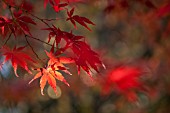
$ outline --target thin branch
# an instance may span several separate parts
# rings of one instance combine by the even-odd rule
[[[4,43],[3,46],[6,45],[10,38],[11,38],[12,32],[11,32],[7,39]]]
[[[45,19],[42,19],[37,16],[36,16],[29,12],[26,12],[29,14],[33,17],[39,20],[49,27],[50,29],[51,27],[48,23],[43,20]]]
[[[40,58],[36,52],[35,52],[33,48],[29,42],[27,38],[27,35],[25,35],[25,38],[28,45],[31,49],[32,51],[36,56],[39,60],[43,62],[42,58],[41,60]]]
[[[27,37],[38,41],[50,46],[54,46],[53,45],[39,39],[29,35],[24,35]]]

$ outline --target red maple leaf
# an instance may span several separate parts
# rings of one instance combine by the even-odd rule
[[[61,10],[63,10],[65,6],[69,5],[66,3],[60,3],[60,0],[44,0],[44,7],[45,9],[48,2],[50,3],[50,4],[57,13]]]
[[[56,5],[53,6],[54,10],[58,13],[59,11],[64,9],[64,7],[68,5],[67,3],[64,3]]]
[[[105,86],[104,84],[103,92],[104,94],[108,94],[111,90],[111,88],[112,88],[118,92],[126,96],[129,101],[135,101],[137,100],[137,96],[135,92],[137,90],[141,91],[142,90],[143,90],[142,84],[139,79],[139,78],[142,74],[142,73],[141,69],[140,69],[136,67],[122,66],[123,67],[118,67],[112,70],[106,77]]]
[[[100,59],[99,58],[98,54],[91,49],[89,45],[85,42],[84,43],[84,38],[86,37],[82,36],[77,36],[71,33],[65,33],[65,34],[67,37],[67,42],[69,46],[72,50],[75,56],[74,55],[74,59],[78,69],[78,75],[80,72],[80,68],[81,68],[86,71],[89,75],[91,77],[90,71],[90,67],[96,71],[97,72],[99,72],[97,66],[100,65],[104,66]]]
[[[16,27],[12,25],[14,24],[13,23],[12,19],[8,19],[3,17],[0,17],[0,21],[1,33],[3,37],[4,38],[5,38],[7,34],[11,31],[11,33],[15,34],[13,35],[16,36],[15,31]]]
[[[5,46],[1,48],[0,51],[1,53],[5,58],[1,65],[1,68],[3,64],[5,64],[9,59],[11,62],[12,66],[14,70],[15,75],[18,77],[19,77],[17,73],[17,69],[18,65],[23,68],[29,73],[31,74],[33,73],[29,70],[27,62],[28,64],[28,62],[35,63],[36,63],[31,57],[24,52],[22,51],[25,47],[25,46],[17,48],[15,46],[12,50],[6,46]]]
[[[29,17],[27,16],[22,16],[22,11],[17,11],[19,12],[14,12],[14,19],[8,19],[1,17],[0,18],[0,26],[2,30],[1,29],[2,33],[2,35],[5,37],[11,30],[11,34],[12,32],[16,38],[16,32],[20,30],[24,32],[26,33],[24,34],[28,34],[31,35],[29,28],[27,24],[29,23],[35,25],[37,24]]]
[[[40,77],[41,77],[40,82],[41,94],[44,95],[43,91],[45,86],[48,80],[49,85],[53,88],[54,92],[57,93],[56,88],[56,82],[55,78],[56,79],[63,82],[67,85],[70,86],[63,76],[59,71],[60,70],[65,72],[66,73],[70,74],[70,73],[67,69],[63,64],[66,64],[74,62],[72,59],[64,57],[58,58],[53,55],[54,54],[50,52],[49,54],[46,50],[47,57],[48,56],[50,58],[48,62],[48,64],[46,68],[40,68],[35,70],[39,71],[35,76],[29,83],[29,84],[35,80],[36,79]]]
[[[78,70],[78,73],[80,73],[80,68],[81,68],[87,72],[90,76],[91,78],[90,69],[90,65],[91,67],[91,68],[95,70],[97,72],[99,72],[97,66],[99,65],[103,65],[99,58],[98,54],[96,53],[92,50],[91,49],[85,42],[81,41],[75,41],[72,46],[71,48],[76,55],[75,59],[74,57]]]
[[[68,21],[69,19],[76,29],[76,23],[74,22],[77,22],[81,25],[88,29],[90,32],[91,30],[87,25],[87,24],[96,25],[88,19],[89,18],[78,16],[80,15],[74,15],[73,17],[74,9],[73,7],[70,11],[67,11],[68,18],[66,20]]]
[[[35,25],[37,24],[32,20],[33,19],[27,16],[22,16],[22,11],[17,11],[19,12],[14,12],[14,16],[16,20],[16,22],[14,22],[14,26],[15,26],[20,29],[21,29],[27,34],[31,35],[29,28],[27,24],[27,23]]]

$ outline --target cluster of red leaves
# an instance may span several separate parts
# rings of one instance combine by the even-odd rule
[[[19,31],[21,32],[22,31],[25,33],[23,34],[27,34],[31,35],[29,28],[27,24],[28,23],[35,25],[37,24],[31,19],[31,18],[27,16],[23,16],[22,13],[21,9],[20,11],[16,12],[14,12],[14,17],[12,19],[8,19],[1,17],[0,20],[0,28],[1,26],[2,35],[3,37],[7,37],[6,36],[9,32],[13,33],[16,38],[16,32]]]
[[[137,96],[136,91],[144,91],[144,88],[142,82],[140,82],[140,76],[144,75],[143,74],[142,70],[136,67],[128,66],[121,66],[123,67],[118,67],[110,71],[109,74],[107,74],[103,89],[103,94],[107,94],[110,93],[110,92],[112,88],[117,92],[124,95],[129,101],[135,101],[137,100]]]
[[[89,65],[96,71],[98,72],[97,65],[103,65],[99,58],[98,54],[94,52],[86,42],[84,41],[85,37],[83,36],[77,36],[72,33],[62,31],[54,26],[53,28],[49,28],[45,29],[50,31],[49,35],[49,39],[48,41],[49,43],[52,37],[56,38],[55,39],[55,43],[57,47],[61,40],[62,39],[66,41],[66,42],[65,46],[59,49],[55,52],[55,55],[58,55],[62,53],[68,49],[71,49],[75,56],[73,56],[73,58],[76,64],[78,69],[78,73],[80,73],[80,68],[82,68],[84,70],[91,76],[90,73],[90,69]]]
[[[38,17],[32,13],[32,8],[29,2],[22,2],[18,5],[13,0],[9,0],[1,2],[7,6],[6,9],[8,9],[12,17],[9,18],[1,16],[0,21],[0,25],[2,33],[1,34],[5,39],[9,34],[9,38],[6,40],[10,39],[12,33],[16,38],[18,35],[18,31],[23,33],[20,35],[25,35],[24,39],[25,38],[29,37],[37,40],[43,42],[45,42],[41,40],[33,37],[31,33],[30,29],[28,25],[30,24],[37,25],[34,21],[33,17],[44,23],[49,27],[44,29],[49,32],[48,42],[45,44],[51,45],[51,50],[50,52],[45,51],[49,59],[48,60],[47,66],[38,67],[35,69],[37,73],[33,79],[29,83],[33,82],[35,79],[40,78],[40,83],[41,93],[43,96],[43,91],[47,81],[53,89],[56,94],[56,79],[63,82],[69,86],[69,84],[64,77],[61,72],[61,71],[67,74],[72,74],[67,70],[69,69],[63,65],[72,63],[76,64],[78,69],[78,73],[80,73],[80,68],[81,68],[88,73],[90,77],[92,77],[90,74],[91,69],[93,69],[99,73],[98,66],[103,65],[99,58],[98,54],[91,49],[89,45],[85,41],[85,36],[79,36],[75,35],[71,32],[67,32],[63,31],[59,28],[57,28],[53,25],[51,26],[44,20]],[[23,52],[24,47],[15,48],[11,49],[7,47],[7,43],[5,42],[5,46],[1,47],[0,51],[1,55],[5,58],[0,67],[9,60],[10,60],[16,76],[18,77],[17,71],[17,67],[19,66],[25,69],[28,73],[32,74],[32,70],[30,70],[31,66],[29,68],[27,63],[38,63],[33,60],[30,56]],[[76,29],[76,22],[91,31],[87,24],[95,25],[94,23],[85,17],[77,15],[73,15],[74,11],[74,7],[69,10],[69,4],[76,2],[82,2],[82,0],[44,0],[44,8],[46,8],[48,2],[55,12],[59,13],[61,10],[65,10],[67,14],[67,17],[65,21],[71,21]],[[68,50],[74,54],[67,57],[61,57],[62,54]],[[29,40],[25,39],[27,44],[32,50],[35,55],[38,56],[35,52],[34,49],[28,41]],[[61,46],[62,40],[66,42],[64,46]],[[54,38],[52,45],[51,44],[51,38]],[[36,57],[40,60],[42,59]]]

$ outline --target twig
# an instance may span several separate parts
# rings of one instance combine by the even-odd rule
[[[54,46],[53,45],[39,39],[35,37],[28,35],[24,35],[27,37],[38,41],[50,46]]]
[[[3,46],[6,45],[10,38],[11,38],[12,32],[11,32],[9,36],[8,37],[8,38],[3,45]]]
[[[42,61],[39,57],[37,53],[36,53],[31,45],[28,40],[25,34],[25,38],[28,45],[31,49],[34,54],[35,54],[38,59]]]

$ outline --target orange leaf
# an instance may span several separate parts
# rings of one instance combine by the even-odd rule
[[[63,82],[68,86],[70,86],[68,82],[65,79],[61,73],[57,71],[59,70],[63,71],[69,74],[71,73],[67,70],[67,68],[62,64],[61,60],[62,61],[65,63],[72,63],[73,61],[72,59],[68,58],[69,59],[65,58],[57,58],[51,53],[49,53],[46,51],[47,56],[50,58],[48,62],[48,64],[46,68],[40,68],[36,70],[39,71],[35,76],[29,83],[29,84],[35,80],[36,79],[40,77],[41,77],[40,82],[41,94],[44,95],[43,91],[45,86],[48,80],[48,83],[53,89],[56,94],[57,94],[56,86],[56,82],[55,78],[56,79]]]

